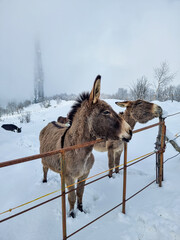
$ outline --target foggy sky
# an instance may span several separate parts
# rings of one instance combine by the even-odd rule
[[[152,84],[153,82],[153,69],[160,66],[162,61],[166,61],[169,65],[171,72],[176,72],[176,77],[172,84],[175,85],[180,84],[180,0],[123,0],[29,0],[0,0],[0,106],[8,101],[14,100],[18,101],[33,98],[34,77],[34,64],[35,52],[34,48],[35,40],[39,39],[41,45],[42,55],[42,59],[45,81],[45,96],[61,93],[78,93],[91,90],[95,78],[99,73],[102,77],[101,86],[101,92],[106,93],[116,93],[119,87],[127,88],[140,77],[144,74]]]

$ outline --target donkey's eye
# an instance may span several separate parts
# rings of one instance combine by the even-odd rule
[[[141,100],[140,102],[137,102],[136,106],[142,104]]]
[[[106,110],[102,113],[105,115],[109,115],[110,113],[110,111]]]

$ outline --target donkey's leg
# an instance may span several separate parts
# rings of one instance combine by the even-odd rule
[[[118,173],[119,173],[119,167],[116,166],[119,166],[120,164],[120,159],[122,151],[117,151],[119,152],[115,152],[115,167],[118,167],[116,168],[115,168],[115,172]]]
[[[94,163],[94,155],[91,153],[89,157],[86,161],[86,163],[84,167],[85,167],[85,173],[79,178],[78,179],[77,186],[78,188],[76,192],[77,194],[77,207],[82,213],[83,209],[83,206],[82,201],[84,190],[85,181],[81,182],[83,180],[87,178],[89,174],[90,170],[92,167]]]
[[[45,167],[43,164],[43,183],[47,182],[47,177],[48,167]]]
[[[68,176],[69,177],[66,177],[65,181],[67,186],[69,186],[71,187],[68,187],[68,191],[73,190],[69,193],[68,194],[68,199],[70,207],[69,216],[73,217],[74,219],[75,217],[74,207],[76,200],[76,196],[75,191],[73,191],[75,187],[74,185],[72,186],[69,185],[71,185],[75,183],[75,181],[72,177]]]
[[[76,190],[77,196],[77,207],[82,213],[83,211],[83,206],[82,201],[84,190],[85,181],[82,181],[87,178],[89,174],[89,172],[85,174],[78,179],[77,188],[78,186],[77,192]]]
[[[108,148],[108,159],[109,169],[113,168],[114,166],[114,152],[113,148]],[[112,177],[113,170],[109,170],[109,177]]]

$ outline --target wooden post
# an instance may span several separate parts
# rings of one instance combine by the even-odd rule
[[[164,178],[163,175],[163,157],[165,145],[165,135],[166,129],[164,120],[163,118],[162,126],[161,141],[161,147],[160,160],[159,175],[159,187],[162,187],[162,182]]]
[[[163,173],[163,155],[165,147],[165,142],[166,128],[164,120],[161,116],[159,119],[160,124],[159,127],[158,135],[156,139],[156,150],[160,152],[156,154],[156,183],[159,184],[160,188],[162,186],[162,182],[164,178]]]
[[[63,240],[66,240],[67,235],[66,230],[66,203],[65,188],[65,162],[64,151],[61,156],[61,187],[62,199],[61,197],[62,201],[62,222],[63,236]]]
[[[125,213],[125,209],[126,199],[126,186],[127,170],[127,143],[124,143],[124,162],[123,177],[123,200],[122,209],[122,213],[126,214]]]

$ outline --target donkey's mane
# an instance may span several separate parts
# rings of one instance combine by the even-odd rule
[[[71,106],[71,111],[69,112],[68,117],[70,124],[71,126],[74,117],[77,111],[81,106],[82,102],[86,100],[89,100],[90,94],[89,92],[82,92],[84,93],[80,94],[76,100],[76,101],[72,107]]]

